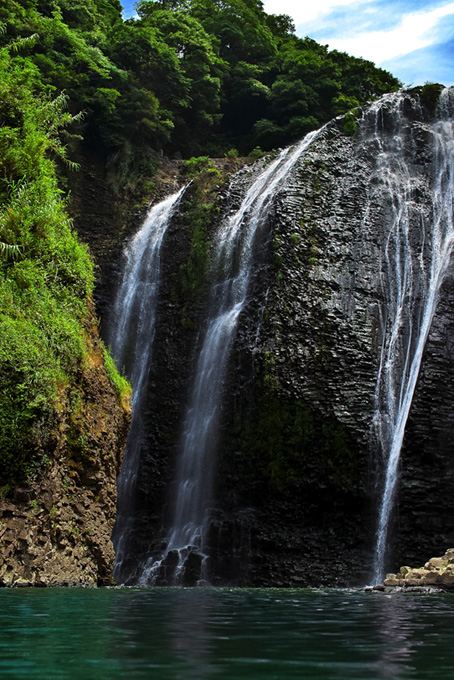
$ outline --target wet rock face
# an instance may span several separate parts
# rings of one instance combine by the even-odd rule
[[[136,582],[149,555],[160,556],[165,533],[164,527],[170,520],[172,509],[170,502],[172,495],[172,483],[190,383],[194,347],[201,318],[200,299],[182,301],[180,269],[186,262],[190,248],[190,235],[183,216],[184,205],[177,211],[167,231],[161,253],[161,281],[157,309],[153,351],[153,361],[150,369],[144,406],[144,434],[134,498],[130,558],[125,564],[124,572],[128,574],[128,582]],[[176,566],[171,559],[163,571],[162,580],[169,583]]]
[[[454,457],[453,452],[454,430],[453,404],[454,400],[454,279],[448,278],[442,286],[436,314],[433,320],[407,426],[402,454],[399,496],[399,521],[395,531],[394,546],[394,568],[400,564],[418,564],[431,555],[439,553],[441,549],[454,544]]]
[[[257,585],[345,585],[366,580],[371,558],[374,513],[370,481],[371,464],[368,452],[380,337],[380,274],[377,270],[383,238],[367,228],[365,210],[373,159],[357,154],[357,143],[334,126],[327,129],[301,158],[286,187],[275,197],[265,285],[258,288],[239,334],[233,370],[244,375],[232,387],[235,396],[231,406],[234,417],[227,429],[227,448],[232,447],[221,460],[220,478],[241,479],[225,496],[228,503],[242,502],[254,509],[249,528],[251,549],[245,582]],[[262,320],[258,335],[255,320],[247,332],[248,321],[262,305]]]
[[[133,506],[132,529],[128,535],[131,547],[128,558],[124,560],[122,577],[129,583],[136,583],[141,577],[145,564],[151,559],[160,560],[166,547],[165,540],[174,510],[175,494],[175,471],[177,459],[181,451],[181,441],[188,400],[193,386],[195,362],[206,321],[210,271],[208,266],[199,288],[188,290],[183,273],[187,271],[192,245],[192,223],[187,214],[197,213],[194,196],[204,179],[199,177],[184,194],[167,229],[161,252],[161,273],[153,347],[153,360],[149,371],[143,423],[144,433]],[[219,215],[237,209],[245,189],[261,167],[260,161],[254,171],[248,169],[239,172],[235,185],[228,190],[228,184],[220,178],[216,180],[220,184],[214,197],[204,191],[202,196],[205,206],[211,200],[220,208],[219,213],[213,209],[214,218],[206,227],[205,238],[211,242],[218,225]],[[191,586],[203,577],[199,556],[192,551],[187,569],[178,581]],[[170,562],[165,560],[157,577],[159,584],[172,583],[175,567],[170,557]],[[232,166],[220,163],[219,168],[225,175],[232,171]]]
[[[243,582],[258,585],[354,585],[369,581],[383,467],[380,444],[372,426],[376,407],[375,394],[381,347],[387,326],[389,274],[385,260],[389,225],[395,207],[385,194],[375,165],[379,151],[365,129],[355,139],[345,136],[335,123],[329,126],[302,157],[285,188],[279,192],[274,203],[268,263],[238,335],[229,388],[233,395],[225,412],[230,412],[219,470],[219,494],[227,516],[226,527],[238,520],[237,509],[251,508],[251,515],[231,536],[248,533],[250,542],[249,565]],[[389,567],[403,561],[423,561],[439,547],[453,543],[453,464],[452,449],[453,357],[452,280],[444,283],[428,342],[403,448],[398,523],[394,516]],[[404,103],[403,129],[399,129],[406,161],[412,177],[409,197],[410,245],[417,252],[429,252],[431,238],[420,228],[423,220],[430,224],[432,206],[430,180],[433,142],[425,114],[410,96]],[[396,134],[395,120],[385,110],[382,122],[385,134]],[[211,545],[216,568],[227,560],[215,539]],[[415,319],[425,291],[415,289]],[[261,327],[257,333],[257,310],[261,308]]]
[[[355,139],[343,133],[341,120],[326,127],[296,165],[287,183],[275,195],[257,254],[248,304],[242,314],[226,380],[215,495],[210,501],[207,576],[210,582],[260,586],[361,585],[370,581],[383,462],[380,443],[373,426],[377,402],[375,396],[381,349],[386,331],[390,272],[386,259],[389,223],[396,205],[383,192],[383,180],[376,168],[380,151],[367,124]],[[137,489],[137,518],[131,563],[142,564],[150,555],[162,555],[162,541],[170,516],[169,505],[186,404],[193,377],[195,349],[204,318],[203,296],[189,300],[180,293],[180,268],[187,260],[191,240],[182,207],[167,235],[162,254],[162,283],[155,340],[155,363],[150,372],[146,446],[141,457]],[[390,569],[404,562],[421,563],[444,546],[453,545],[454,463],[451,454],[454,393],[454,327],[453,282],[448,278],[443,287],[427,345],[402,452],[399,512],[394,518]],[[429,253],[431,244],[420,223],[430,220],[432,141],[427,115],[410,95],[403,102],[402,149],[411,172],[409,241],[416,252]],[[235,210],[255,172],[245,168],[222,203],[226,211]],[[396,133],[395,117],[384,107],[379,124],[391,140]],[[186,583],[196,582],[201,570],[196,553]],[[161,578],[170,579],[175,566],[170,552]],[[414,288],[417,301],[424,297],[424,289]]]

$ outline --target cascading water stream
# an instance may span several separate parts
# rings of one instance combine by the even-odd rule
[[[116,557],[115,576],[118,581],[124,580],[124,561],[127,556],[128,543],[133,520],[134,492],[144,435],[143,420],[148,375],[150,366],[155,328],[156,312],[160,281],[160,256],[163,239],[185,187],[179,191],[151,208],[141,228],[133,238],[125,250],[126,262],[122,282],[117,294],[110,326],[110,342],[113,356],[119,371],[124,370],[133,387],[132,409],[133,416],[125,451],[122,469],[118,481],[117,517],[113,535]]]
[[[198,555],[201,560],[205,559],[205,536],[211,492],[224,378],[228,359],[240,315],[246,301],[258,234],[265,223],[270,202],[276,190],[280,188],[303,152],[307,149],[317,135],[317,130],[306,136],[297,146],[283,151],[257,178],[247,192],[237,212],[223,223],[216,237],[213,267],[215,282],[211,289],[207,325],[196,364],[195,378],[185,421],[180,454],[176,474],[176,498],[172,526],[168,533],[166,550],[158,561],[151,559],[145,567],[140,583],[155,583],[162,575],[162,566],[168,562],[174,574],[171,579],[175,584],[180,582],[188,555]]]
[[[392,218],[385,251],[385,264],[387,288],[387,327],[384,337],[375,394],[376,408],[374,424],[377,437],[381,443],[386,470],[379,513],[374,565],[374,582],[383,580],[390,518],[392,513],[398,477],[398,465],[407,421],[419,373],[424,349],[436,308],[439,290],[450,264],[454,241],[453,209],[454,175],[454,92],[452,88],[442,92],[439,110],[440,120],[431,126],[434,147],[433,160],[432,216],[430,221],[419,216],[422,237],[418,246],[413,246],[412,231],[415,226],[415,209],[413,203],[414,177],[402,151],[403,142],[399,129],[402,99],[399,93],[388,97],[396,127],[393,136],[381,135],[378,122],[383,104],[378,104],[372,110],[376,117],[375,139],[378,150],[376,179],[389,200]]]

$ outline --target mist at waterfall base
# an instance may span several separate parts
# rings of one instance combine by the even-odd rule
[[[404,99],[400,93],[386,96],[371,106],[361,122],[362,145],[376,161],[370,183],[370,202],[380,200],[387,210],[386,236],[379,266],[381,273],[381,353],[378,359],[374,417],[371,426],[371,436],[379,445],[381,458],[377,462],[377,488],[381,498],[378,512],[374,570],[374,581],[383,579],[387,554],[389,525],[393,514],[398,478],[399,457],[424,349],[437,303],[438,292],[449,266],[453,241],[453,194],[454,162],[452,108],[453,91],[447,90],[442,94],[440,120],[426,128],[433,139],[433,166],[431,171],[433,214],[430,222],[420,215],[413,199],[426,176],[418,175],[414,144],[403,116]],[[320,131],[309,134],[299,145],[285,150],[252,181],[238,210],[223,220],[214,240],[213,259],[214,280],[207,302],[206,326],[201,332],[194,358],[195,371],[181,434],[180,452],[174,482],[175,494],[173,520],[163,537],[164,552],[135,567],[139,584],[185,585],[185,569],[197,559],[196,571],[200,580],[205,578],[204,565],[207,555],[205,540],[212,500],[212,482],[216,460],[218,416],[222,401],[226,365],[241,313],[247,297],[249,280],[255,262],[257,234],[266,227],[268,211],[274,198]],[[125,363],[122,353],[128,346],[132,358],[128,372],[135,388],[135,415],[119,485],[119,510],[115,535],[117,558],[116,576],[121,578],[121,566],[128,552],[129,514],[140,452],[142,427],[140,397],[152,357],[156,301],[159,288],[159,250],[180,194],[176,194],[152,209],[145,224],[128,248],[126,269],[117,299],[117,341],[112,343],[119,367]],[[140,311],[135,310],[136,300],[141,300]]]
[[[177,680],[183,678],[229,680],[398,680],[439,680],[454,676],[454,647],[451,640],[454,623],[454,596],[446,593],[429,597],[395,596],[338,590],[184,589],[180,588],[50,589],[0,589],[0,677],[18,680],[117,680]]]

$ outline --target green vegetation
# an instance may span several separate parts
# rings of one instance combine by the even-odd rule
[[[352,137],[356,137],[358,133],[359,127],[358,118],[357,114],[360,109],[355,109],[357,110],[347,112],[344,117],[343,130],[344,133]]]
[[[72,380],[88,354],[84,322],[88,315],[87,303],[93,287],[93,268],[87,249],[80,244],[72,230],[55,174],[55,157],[66,161],[66,149],[60,141],[60,132],[77,118],[65,111],[66,97],[35,94],[37,70],[30,62],[16,57],[24,43],[20,41],[0,49],[0,210],[0,386],[0,464],[2,481],[15,481],[46,463],[45,447],[52,435]]]
[[[420,97],[422,102],[432,113],[436,110],[440,97],[441,92],[444,86],[436,83],[426,83],[420,90]]]
[[[46,445],[54,436],[78,373],[90,357],[87,301],[93,289],[93,271],[89,254],[74,236],[61,189],[67,173],[78,168],[68,158],[84,158],[84,147],[102,159],[113,194],[131,195],[141,200],[153,187],[152,179],[162,154],[189,158],[184,169],[194,182],[188,194],[186,218],[191,237],[190,256],[181,270],[181,288],[186,301],[194,301],[202,288],[208,262],[208,230],[218,211],[215,196],[220,173],[209,165],[208,156],[226,156],[234,164],[239,155],[249,153],[250,160],[261,158],[264,151],[292,142],[324,122],[400,85],[396,79],[370,62],[333,52],[309,39],[296,38],[290,17],[265,14],[261,0],[143,0],[137,4],[138,19],[122,20],[120,0],[11,0],[0,3],[0,354],[0,458],[3,488],[46,463]],[[105,362],[110,379],[125,404],[130,390],[106,355]],[[82,429],[71,434],[82,455],[88,449]]]
[[[210,162],[208,156],[202,156],[200,157],[193,157],[188,160],[184,163],[183,170],[186,177],[191,178],[195,177],[201,173],[201,172],[210,168]]]
[[[193,157],[185,162],[183,170],[188,178],[194,178],[188,192],[188,197],[185,207],[184,218],[191,235],[191,241],[189,255],[187,262],[181,266],[181,276],[182,290],[186,300],[194,299],[201,291],[206,279],[206,271],[208,263],[208,255],[209,245],[208,234],[218,211],[217,203],[218,197],[217,188],[221,179],[221,173],[211,165],[207,156]]]
[[[328,487],[344,489],[354,485],[358,472],[358,458],[349,441],[344,426],[334,419],[319,415],[308,406],[299,401],[287,401],[275,391],[274,380],[266,369],[262,376],[263,386],[257,397],[256,419],[251,422],[243,423],[244,429],[241,436],[246,438],[248,448],[254,456],[263,477],[271,488],[281,492],[286,491],[292,494],[292,487],[306,484],[314,479],[323,480]]]
[[[84,111],[84,119],[79,122],[77,130],[91,146],[105,154],[110,179],[117,190],[136,190],[144,176],[152,177],[160,150],[166,154],[181,153],[184,157],[203,154],[236,158],[237,153],[260,157],[261,151],[288,144],[336,115],[344,113],[385,92],[398,88],[399,82],[390,74],[367,61],[332,51],[310,39],[296,37],[290,16],[265,14],[261,0],[143,0],[137,3],[138,18],[123,21],[119,0],[11,0],[0,5],[0,20],[8,27],[2,39],[5,44],[21,35],[23,39],[38,35],[13,56],[19,64],[33,66],[35,83],[44,91],[55,93],[68,92],[70,112]],[[80,143],[73,137],[71,145]]]
[[[109,379],[117,393],[124,408],[128,409],[130,406],[130,402],[132,391],[131,385],[124,376],[119,374],[112,357],[105,347],[103,348],[104,365]]]
[[[251,163],[256,161],[262,158],[266,155],[264,151],[258,146],[257,146],[249,152],[248,157],[248,161]]]

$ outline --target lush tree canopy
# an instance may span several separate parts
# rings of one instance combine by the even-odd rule
[[[36,69],[11,58],[11,52],[24,44],[22,40],[0,50],[0,252],[0,454],[1,478],[30,471],[30,465],[41,462],[36,453],[46,442],[55,423],[57,404],[63,398],[70,373],[74,372],[86,352],[82,320],[87,313],[86,302],[93,285],[92,264],[86,249],[79,245],[70,225],[56,180],[52,156],[66,157],[58,134],[73,118],[65,109],[65,95],[37,97],[31,92],[37,77]]]
[[[29,473],[33,466],[42,464],[42,452],[58,420],[58,413],[71,398],[69,387],[87,355],[87,300],[92,292],[93,276],[91,258],[73,234],[56,176],[55,159],[63,170],[72,164],[67,158],[91,146],[104,160],[112,186],[136,194],[153,174],[161,154],[187,156],[247,153],[259,145],[265,150],[291,143],[313,128],[375,96],[398,87],[398,80],[369,62],[331,51],[311,40],[296,38],[290,17],[266,15],[261,0],[143,0],[137,4],[138,18],[123,21],[119,0],[0,0],[0,301],[0,460],[4,479]],[[197,236],[193,254],[194,268],[205,254]],[[205,216],[196,215],[196,236]],[[112,380],[125,389],[112,366]]]
[[[198,153],[221,154],[236,146],[243,154],[258,145],[266,149],[291,143],[311,129],[383,92],[396,89],[399,83],[392,75],[376,67],[370,62],[332,51],[310,39],[296,38],[292,21],[287,15],[266,15],[261,0],[142,0],[136,4],[138,18],[123,21],[119,0],[0,0],[0,20],[6,28],[3,42],[38,34],[38,38],[16,55],[17,61],[35,66],[35,87],[58,94],[63,90],[68,94],[70,112],[84,111],[84,122],[79,131],[93,143],[101,145],[114,157],[129,158],[129,163],[141,166],[146,155],[153,151],[188,156]]]
[[[97,342],[91,297],[93,286],[93,264],[87,248],[79,243],[66,210],[67,202],[57,182],[56,161],[75,171],[75,164],[68,160],[64,133],[81,118],[67,111],[68,97],[52,88],[38,95],[36,89],[44,89],[39,68],[24,52],[32,52],[39,39],[36,34],[12,41],[0,50],[0,498],[8,486],[33,475],[48,462],[46,452],[54,449],[59,426],[70,413],[76,416],[83,401],[83,370],[95,358],[92,349]],[[128,385],[117,373],[110,358],[106,352],[108,375],[119,394],[128,392]]]

